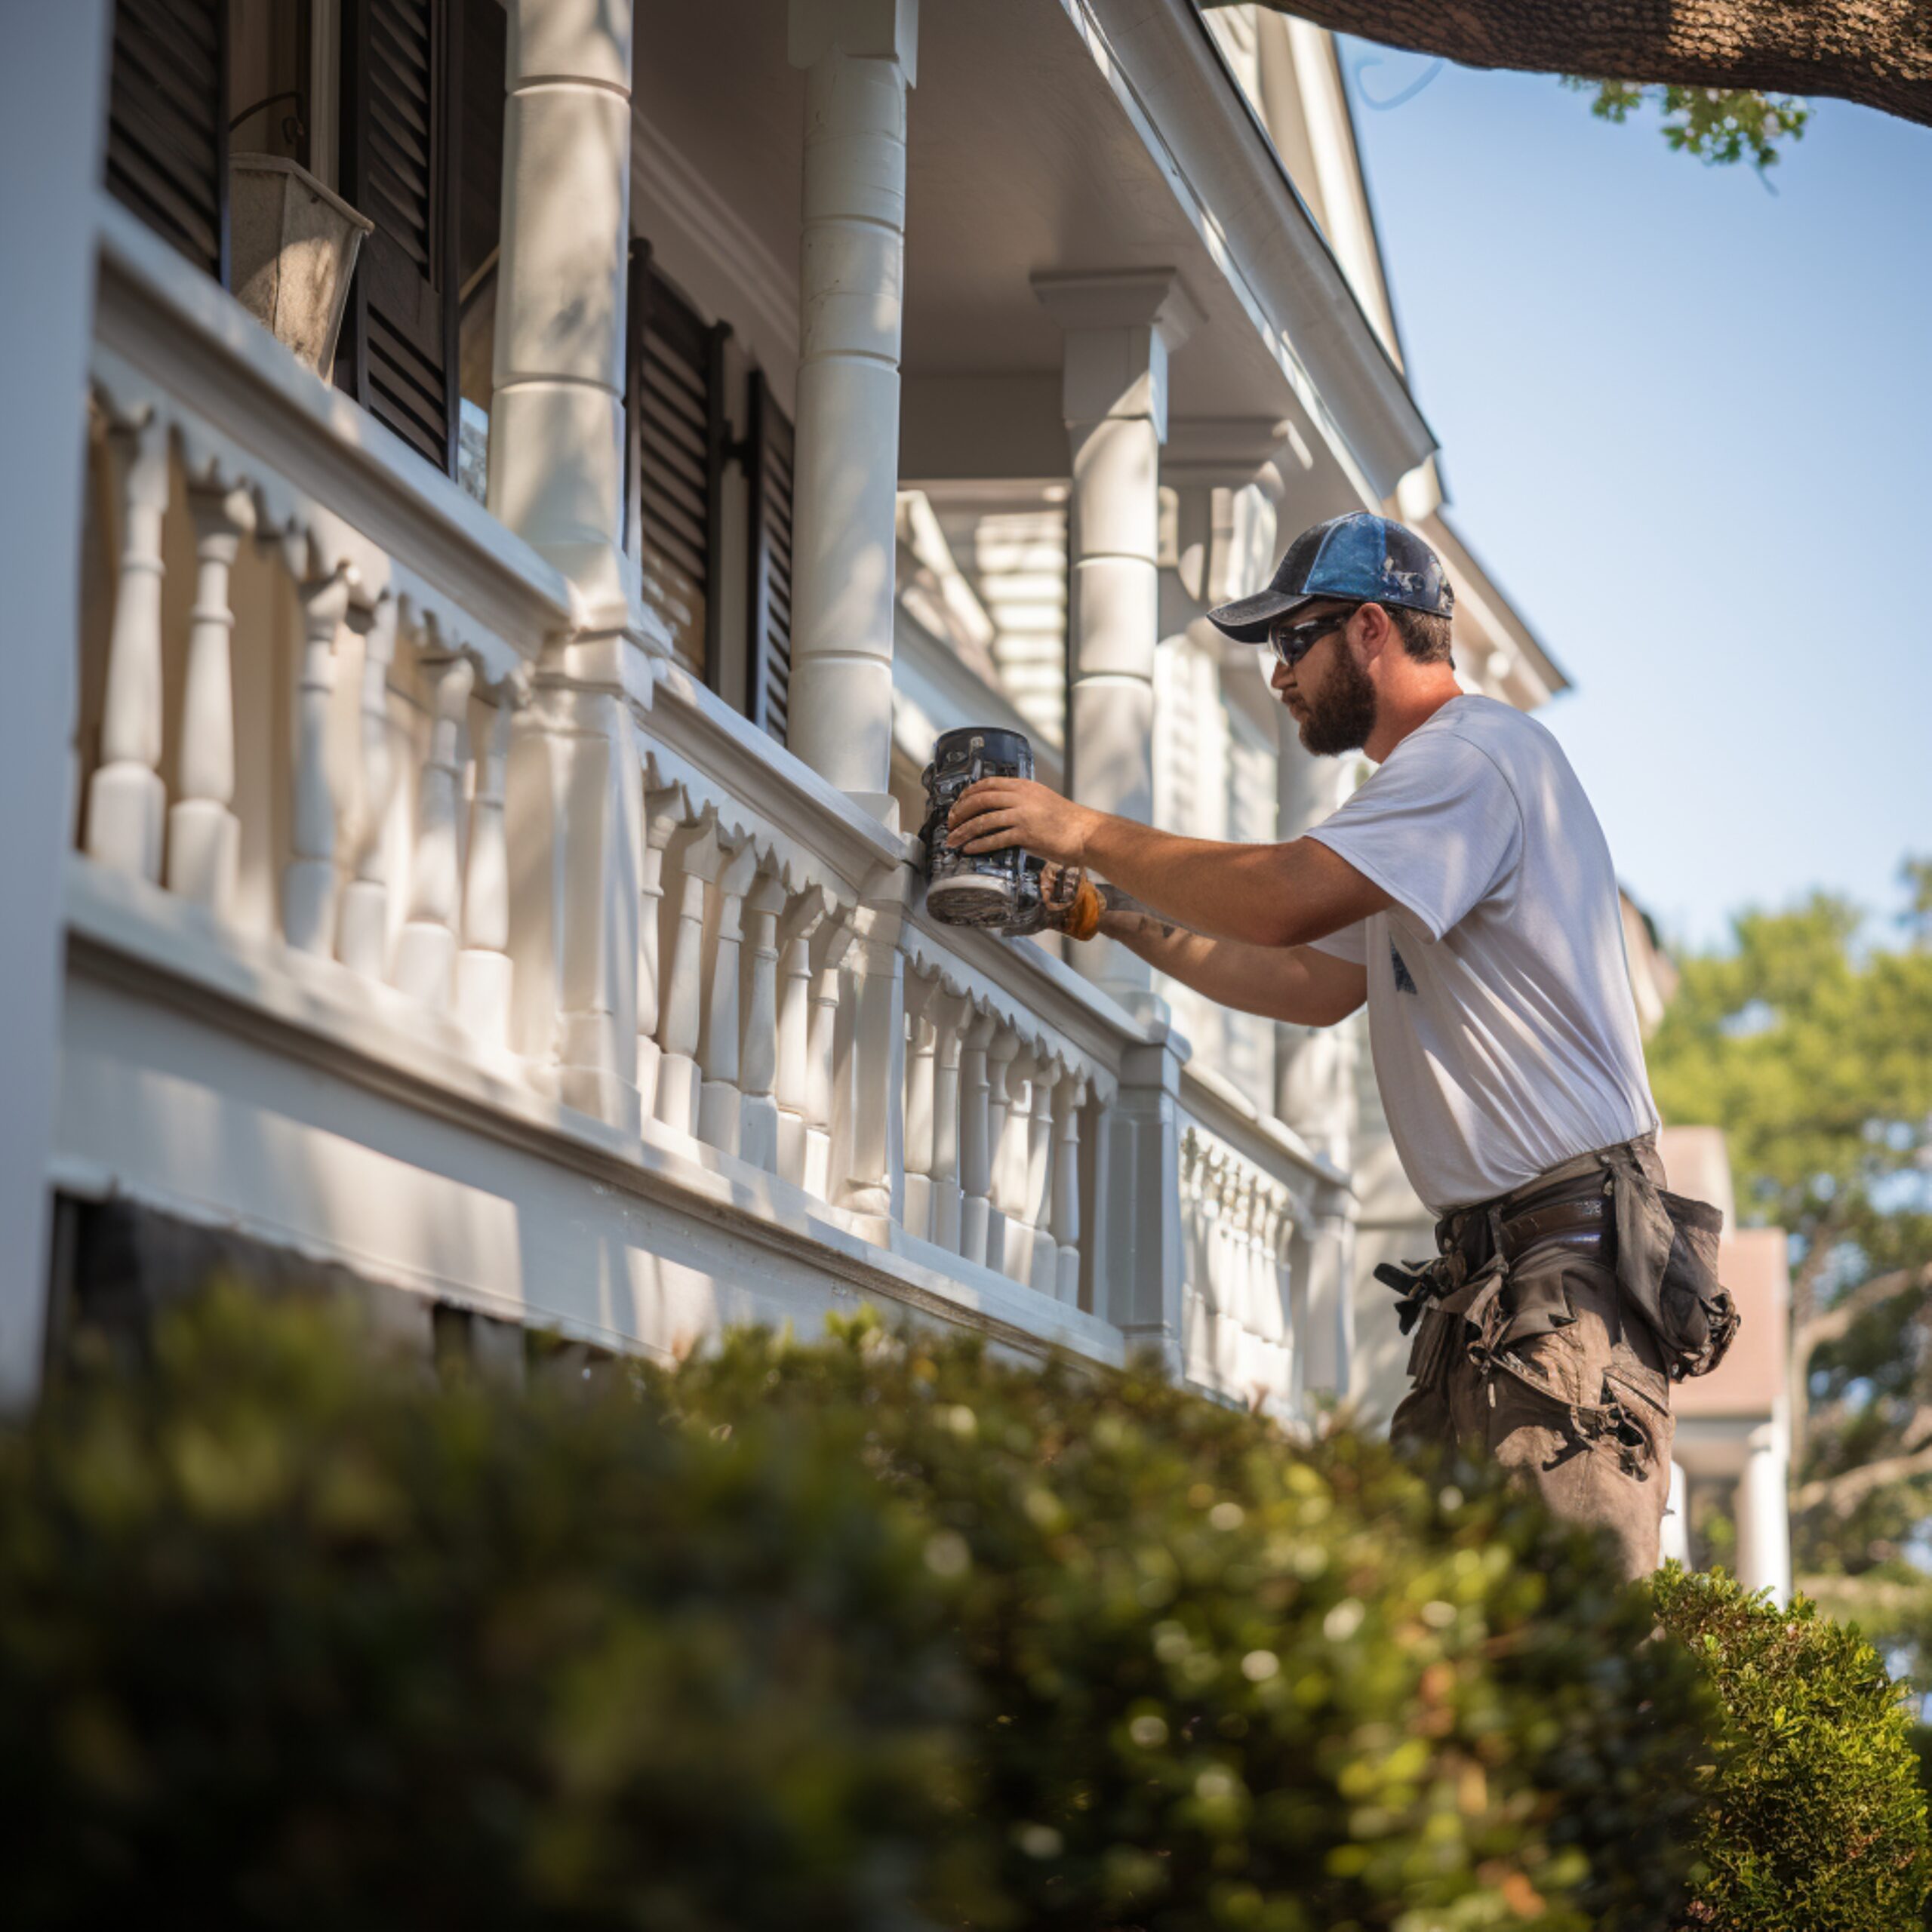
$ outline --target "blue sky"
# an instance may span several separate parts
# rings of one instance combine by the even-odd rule
[[[1781,905],[1821,884],[1889,912],[1900,856],[1932,849],[1932,130],[1826,101],[1764,187],[1749,167],[1714,169],[1666,149],[1652,117],[1615,128],[1551,78],[1443,68],[1411,100],[1376,110],[1428,72],[1430,61],[1351,40],[1343,51],[1413,386],[1443,448],[1452,520],[1578,687],[1545,710],[1597,803],[1625,883],[1675,940],[1711,943],[1743,904]]]

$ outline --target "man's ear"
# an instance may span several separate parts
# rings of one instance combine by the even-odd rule
[[[1395,636],[1394,627],[1384,608],[1375,603],[1367,603],[1358,608],[1353,626],[1365,666],[1380,656]]]

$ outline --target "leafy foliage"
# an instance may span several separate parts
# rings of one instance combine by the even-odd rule
[[[1749,90],[1670,84],[1659,85],[1565,75],[1563,85],[1576,91],[1595,91],[1590,111],[1599,118],[1621,125],[1646,101],[1654,102],[1662,111],[1661,131],[1670,148],[1694,155],[1711,165],[1729,165],[1748,159],[1761,175],[1781,158],[1778,143],[1801,140],[1810,111],[1801,99]]]
[[[1667,1924],[1685,1863],[1705,1717],[1693,1663],[1654,1642],[1643,1595],[1617,1588],[1597,1546],[1471,1475],[1447,1489],[1352,1438],[1298,1449],[1266,1422],[1180,1395],[1154,1377],[1001,1366],[969,1346],[897,1338],[865,1321],[812,1349],[749,1337],[675,1373],[523,1396],[429,1385],[420,1368],[376,1367],[331,1312],[223,1295],[162,1318],[150,1375],[87,1374],[0,1448],[0,1834],[12,1919],[41,1928],[109,1924],[164,1900],[183,1919],[275,1927],[1051,1927],[1419,1932],[1506,1924],[1541,1932]]]
[[[1784,1610],[1721,1573],[1694,1574],[1670,1564],[1654,1586],[1660,1623],[1682,1640],[1706,1672],[1728,1719],[1711,1766],[1712,1805],[1705,1818],[1700,1850],[1704,1868],[1692,1921],[1703,1932],[1895,1932],[1919,1920],[1932,1880],[1932,1846],[1906,1706],[1877,1654],[1855,1629],[1825,1620],[1802,1596]]]
[[[1908,1553],[1932,1506],[1932,1303],[1924,1271],[1932,1260],[1932,931],[1927,918],[1932,867],[1908,862],[1902,946],[1868,946],[1857,909],[1822,894],[1788,912],[1741,915],[1729,949],[1682,960],[1681,988],[1647,1050],[1654,1088],[1666,1118],[1724,1128],[1745,1215],[1792,1231],[1796,1268],[1793,1348],[1804,1369],[1796,1556],[1832,1605],[1884,1641],[1932,1652],[1932,1592]],[[1867,1485],[1860,1472],[1877,1469],[1886,1479]]]

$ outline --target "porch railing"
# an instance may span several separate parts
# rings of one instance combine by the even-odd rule
[[[118,211],[109,208],[93,374],[94,453],[74,804],[76,844],[95,865],[198,908],[206,931],[303,956],[431,1029],[512,1087],[614,1120],[637,1115],[636,1157],[687,1156],[968,1297],[996,1300],[1021,1329],[1104,1360],[1150,1344],[1198,1384],[1229,1399],[1289,1404],[1294,1385],[1295,1267],[1312,1189],[1335,1181],[1288,1134],[1183,1063],[1164,1029],[1139,1023],[1043,950],[933,923],[916,891],[914,841],[884,827],[660,653],[588,700],[568,668],[575,621],[568,586],[538,555],[288,358],[238,307]],[[626,720],[604,764],[572,764],[589,702]]]

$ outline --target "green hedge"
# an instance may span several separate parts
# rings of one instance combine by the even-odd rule
[[[1783,1609],[1721,1573],[1690,1574],[1673,1562],[1658,1576],[1654,1592],[1660,1622],[1686,1644],[1706,1674],[1726,1712],[1710,1773],[1712,1801],[1703,1822],[1694,1925],[1709,1932],[1899,1932],[1921,1921],[1932,1875],[1926,1804],[1904,1692],[1856,1629],[1828,1621],[1802,1596]]]
[[[969,1346],[900,1340],[866,1321],[809,1349],[754,1337],[638,1386],[514,1397],[377,1367],[327,1309],[262,1306],[230,1294],[166,1317],[148,1376],[83,1376],[0,1449],[0,1894],[23,1927],[98,1926],[125,1914],[292,1927],[878,1928],[1263,1928],[1264,1932],[1651,1932],[1678,1919],[1706,1727],[1697,1666],[1678,1646],[1656,1643],[1643,1596],[1616,1589],[1597,1546],[1469,1477],[1442,1489],[1354,1438],[1297,1449],[1265,1422],[1177,1394],[1147,1373],[1103,1377],[998,1364]]]

